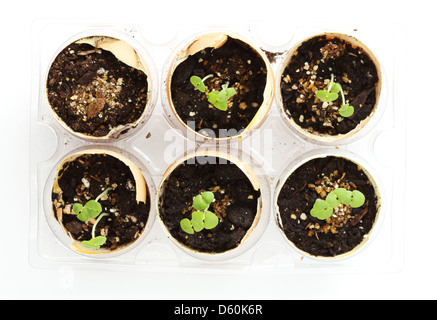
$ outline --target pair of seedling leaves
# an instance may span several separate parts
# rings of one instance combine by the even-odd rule
[[[189,234],[194,234],[194,232],[199,232],[205,229],[209,230],[215,228],[218,224],[219,221],[217,216],[215,214],[208,210],[211,204],[215,199],[214,194],[208,191],[198,195],[194,198],[193,203],[193,207],[196,211],[192,212],[192,219],[184,218],[180,223],[182,230]]]
[[[339,97],[339,93],[341,93],[342,99],[342,104],[339,110],[338,110],[341,116],[344,117],[350,117],[354,112],[354,107],[345,102],[345,100],[344,93],[340,84],[335,82],[334,81],[334,76],[332,73],[330,83],[327,89],[328,90],[320,90],[316,92],[316,96],[321,100],[327,102],[331,102],[337,100]]]
[[[236,91],[233,87],[229,88],[229,82],[225,83],[227,84],[222,85],[222,90],[220,91],[213,90],[213,91],[206,94],[208,98],[208,102],[210,102],[213,106],[222,111],[227,111],[228,107],[227,103],[228,99],[236,94]],[[211,74],[206,76],[206,77],[202,79],[197,76],[191,76],[190,81],[199,91],[203,93],[206,91],[206,86],[203,82],[214,75]]]
[[[333,214],[333,210],[342,203],[346,205],[350,205],[352,208],[356,208],[360,207],[364,204],[365,200],[364,194],[357,190],[351,191],[344,188],[337,188],[329,193],[326,197],[325,200],[321,199],[316,200],[310,213],[314,217],[320,220],[325,220]]]
[[[73,213],[75,213],[80,221],[85,222],[91,219],[96,219],[93,226],[92,231],[92,239],[88,241],[82,241],[82,245],[87,248],[94,249],[99,249],[101,245],[105,244],[107,238],[103,236],[99,236],[95,237],[95,230],[98,223],[104,216],[108,216],[108,213],[102,213],[102,206],[98,201],[107,194],[108,191],[112,190],[112,188],[108,188],[100,194],[95,200],[90,200],[83,206],[79,203],[73,203]]]

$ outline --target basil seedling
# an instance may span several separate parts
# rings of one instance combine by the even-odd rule
[[[337,100],[339,96],[338,93],[341,93],[342,99],[342,104],[339,110],[338,110],[341,116],[344,117],[350,117],[354,112],[354,107],[352,106],[348,103],[346,103],[344,93],[342,88],[340,84],[334,82],[334,76],[335,75],[331,74],[331,80],[327,90],[320,90],[316,92],[316,96],[321,100],[327,102],[331,102]]]
[[[102,206],[98,201],[108,193],[108,191],[113,190],[110,186],[102,192],[95,200],[90,200],[83,206],[79,203],[74,203],[72,209],[75,214],[80,221],[85,222],[91,219],[97,218],[93,225],[92,232],[92,239],[88,241],[82,241],[82,243],[85,247],[93,249],[98,249],[106,242],[107,238],[102,236],[95,237],[95,230],[98,223],[104,216],[110,216],[106,213],[102,213]]]
[[[193,207],[196,211],[192,212],[192,218],[191,220],[187,218],[181,220],[180,225],[183,231],[189,234],[194,234],[194,232],[199,232],[205,229],[209,230],[215,228],[218,224],[219,221],[217,216],[215,214],[208,210],[211,204],[215,199],[213,192],[205,192],[196,196],[193,201]]]
[[[225,83],[227,84],[222,85],[222,90],[219,91],[215,90],[206,94],[209,102],[218,109],[222,111],[227,111],[228,107],[227,103],[229,99],[237,93],[233,87],[229,88],[229,82]],[[213,76],[212,74],[202,79],[197,76],[192,76],[189,81],[200,91],[204,93],[206,91],[206,87],[204,83],[205,80]]]
[[[349,205],[353,208],[357,208],[362,206],[365,202],[365,198],[364,194],[357,190],[351,191],[344,188],[338,188],[330,192],[327,196],[325,200],[319,199],[316,200],[310,212],[312,216],[321,220],[325,220],[331,216],[333,212],[335,207],[339,206],[341,202],[346,205]]]

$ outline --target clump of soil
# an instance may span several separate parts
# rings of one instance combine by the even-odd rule
[[[258,211],[259,191],[254,189],[250,181],[242,171],[234,164],[230,162],[226,164],[219,163],[219,158],[208,157],[208,163],[203,165],[198,163],[191,164],[187,161],[177,167],[171,174],[165,184],[159,205],[160,217],[172,236],[179,242],[192,249],[198,251],[212,253],[221,253],[237,247],[255,222]],[[191,219],[193,198],[204,191],[210,191],[214,193],[215,199],[209,210],[216,214],[220,220],[218,226],[210,230],[205,229],[192,235],[183,231],[180,226],[180,221],[185,218]]]
[[[142,71],[127,65],[116,58],[112,52],[86,44],[73,43],[64,49],[55,59],[49,71],[47,82],[47,93],[49,102],[52,109],[66,125],[74,131],[92,137],[103,137],[107,135],[115,128],[135,123],[143,115],[149,99],[148,94],[148,88],[147,75]]]

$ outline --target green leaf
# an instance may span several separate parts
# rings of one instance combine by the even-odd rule
[[[321,199],[317,199],[312,207],[318,211],[323,210],[331,206],[329,204],[327,201]]]
[[[190,220],[186,218],[182,220],[181,219],[180,225],[182,230],[185,232],[189,234],[194,234],[194,232],[192,224]]]
[[[82,245],[87,248],[94,249],[99,249],[107,240],[107,238],[102,236],[99,236],[92,239],[88,241],[82,241]]]
[[[89,200],[84,207],[82,212],[87,214],[86,215],[91,219],[96,218],[102,211],[102,207],[100,203],[94,200]]]
[[[317,199],[314,204],[312,209],[310,212],[311,215],[321,220],[324,220],[331,216],[333,212],[333,208],[330,206],[329,202],[321,199]]]
[[[207,94],[208,100],[211,104],[214,104],[217,100],[218,96],[217,98],[217,91],[213,91]]]
[[[344,204],[349,204],[350,202],[351,193],[349,193],[349,191],[344,188],[338,188],[333,191],[332,192],[337,195],[339,201]]]
[[[190,79],[190,81],[199,91],[204,92],[205,92],[206,88],[201,78],[197,76],[192,76]]]
[[[237,93],[235,89],[231,87],[232,88],[227,88],[225,91],[228,98],[229,98],[233,96]]]
[[[94,200],[89,200],[85,205],[77,216],[79,220],[84,222],[90,219],[96,218],[102,211],[102,207],[100,203]],[[82,205],[76,205],[76,210],[78,210],[81,206]]]
[[[218,225],[219,221],[218,217],[213,213],[209,211],[205,211],[205,229],[212,229],[216,227]]]
[[[349,117],[353,115],[354,111],[354,107],[348,104],[344,104],[339,110],[340,115],[343,117]]]
[[[331,207],[327,207],[325,208],[320,210],[313,208],[310,212],[311,215],[316,218],[320,220],[325,220],[331,216],[333,212],[333,208]]]
[[[72,211],[73,209],[73,214],[74,212],[77,216],[78,215],[82,212],[83,208],[83,206],[79,203],[74,203],[73,206]]]
[[[364,194],[357,190],[353,190],[352,193],[351,204],[350,204],[353,208],[357,208],[362,206],[365,202],[365,198]]]
[[[196,87],[200,92],[204,93],[206,90],[205,84],[202,82]]]
[[[218,101],[214,103],[214,106],[218,109],[222,111],[227,111],[228,109],[227,103],[226,101],[224,102],[218,102]]]
[[[193,202],[193,206],[196,210],[201,211],[205,210],[209,207],[209,203],[206,202],[202,196],[203,195],[199,195],[195,197]]]
[[[339,83],[335,83],[335,81],[333,84],[330,92],[332,93],[336,93],[338,94],[341,90],[341,85]]]
[[[206,203],[210,204],[214,201],[215,197],[214,198],[214,193],[213,193],[209,191],[202,193],[202,197]]]
[[[226,91],[223,90],[219,92],[217,96],[217,101],[220,102],[227,102],[228,98],[227,93],[226,95]]]
[[[331,192],[327,195],[326,200],[330,206],[334,208],[338,206],[340,203],[340,202],[337,195],[333,192]]]
[[[320,90],[316,92],[316,95],[319,99],[323,101],[328,102],[334,101],[338,99],[338,93],[331,93],[327,91],[323,90]]]
[[[83,210],[81,213],[77,215],[77,217],[80,221],[85,222],[89,219],[89,218],[86,211],[84,212]]]
[[[202,84],[202,79],[200,77],[196,76],[192,76],[190,79],[190,81],[196,88],[201,82]]]
[[[196,211],[192,213],[192,218],[191,223],[193,227],[196,232],[199,232],[204,229],[204,216],[203,212],[197,211]]]

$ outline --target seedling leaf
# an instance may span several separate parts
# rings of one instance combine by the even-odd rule
[[[364,194],[357,190],[353,190],[355,191],[352,191],[351,206],[351,207],[356,208],[360,207],[361,206],[365,203],[365,198]]]
[[[201,92],[205,92],[206,90],[206,88],[201,78],[197,76],[192,76],[190,79],[190,81],[193,85],[194,86]]]
[[[202,197],[206,203],[211,204],[214,200],[215,198],[213,193],[209,191],[202,193]]]
[[[316,92],[316,96],[321,100],[327,102],[329,102],[334,101],[338,99],[338,93],[334,93],[323,90],[320,90]]]
[[[341,203],[338,198],[338,196],[333,192],[331,192],[327,195],[326,200],[329,204],[332,207],[336,207]]]
[[[236,94],[237,93],[235,89],[231,87],[232,88],[228,88],[225,90],[226,92],[227,97],[229,98]]]
[[[194,232],[192,224],[190,220],[186,218],[182,220],[181,219],[180,225],[183,231],[189,234],[194,234]]]
[[[74,203],[73,206],[72,211],[73,209],[73,214],[74,212],[77,216],[78,215],[82,212],[83,208],[83,206],[79,203]]]
[[[203,212],[197,211],[196,211],[192,213],[192,218],[191,223],[194,229],[194,231],[199,232],[204,229],[204,216]]]
[[[326,201],[321,199],[317,199],[313,207],[318,211],[320,211],[326,209],[328,206],[329,208],[329,203]]]
[[[205,229],[211,229],[215,228],[218,224],[219,221],[217,216],[213,213],[209,211],[205,211],[205,221],[204,226],[205,224]]]
[[[344,188],[338,188],[333,191],[337,196],[340,202],[348,205],[350,202],[350,195],[349,191]]]
[[[225,102],[226,103],[228,99],[228,97],[226,93],[227,92],[223,90],[219,92],[217,96],[217,101],[221,103]]]
[[[336,94],[340,93],[340,92],[342,89],[340,84],[339,83],[335,83],[335,81],[333,84],[330,92],[332,93],[336,93]]]
[[[214,105],[216,108],[222,111],[227,111],[228,109],[227,103],[226,101],[224,102],[216,102]]]
[[[324,220],[328,218],[332,215],[333,211],[333,209],[332,207],[328,207],[324,209],[319,211],[314,209],[311,210],[310,213],[313,216],[319,219],[320,220]]]
[[[75,214],[76,212],[75,210],[79,210],[80,213],[76,215],[79,220],[84,222],[90,219],[96,218],[102,211],[102,207],[101,207],[100,203],[94,200],[89,200],[83,207],[80,204],[77,204],[73,205],[73,210]],[[80,210],[81,206],[83,210]]]
[[[214,92],[211,92],[207,94],[208,100],[211,104],[215,104],[218,98],[217,91],[212,91]]]
[[[99,236],[92,239],[88,241],[82,241],[82,245],[87,248],[94,249],[98,249],[106,242],[107,238],[103,236]]]
[[[348,104],[344,104],[338,111],[342,117],[350,117],[354,112],[354,107]]]
[[[209,203],[206,202],[202,196],[203,195],[199,195],[195,197],[193,202],[193,206],[196,210],[201,211],[205,210],[209,207]]]
[[[100,203],[94,200],[91,200],[87,202],[87,203],[84,207],[82,213],[85,213],[88,217],[88,219],[93,219],[97,217],[102,211],[102,207]]]

